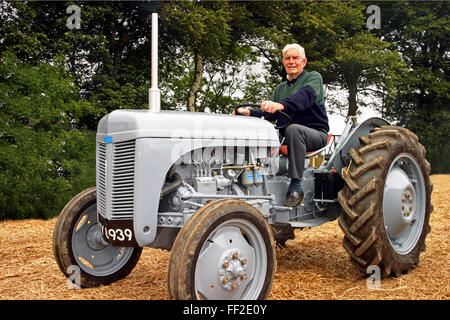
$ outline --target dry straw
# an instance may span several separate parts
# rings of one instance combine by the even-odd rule
[[[341,244],[343,235],[336,221],[316,228],[296,231],[296,239],[287,242],[287,247],[283,249],[277,248],[277,270],[269,299],[441,299],[448,300],[450,296],[450,252],[449,237],[450,207],[448,197],[450,190],[450,175],[435,175],[431,177],[434,187],[432,198],[434,209],[431,219],[431,231],[426,240],[426,251],[422,253],[420,265],[407,274],[400,277],[382,280],[379,289],[369,289],[367,282],[350,262],[347,254]],[[59,270],[53,257],[52,248],[52,235],[56,219],[47,221],[37,220],[7,221],[0,222],[0,299],[131,299],[135,300],[148,299],[168,299],[167,288],[167,269],[170,252],[146,248],[137,266],[127,278],[110,285],[97,288],[77,290],[67,288],[65,278]]]

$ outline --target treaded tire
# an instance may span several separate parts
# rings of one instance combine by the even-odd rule
[[[430,215],[433,210],[431,203],[432,184],[429,177],[430,171],[430,165],[425,158],[425,148],[420,144],[416,135],[407,129],[393,126],[385,126],[372,129],[368,137],[360,136],[360,145],[356,150],[352,148],[349,152],[351,159],[349,166],[342,169],[342,177],[345,182],[345,186],[338,194],[338,200],[344,212],[339,219],[339,225],[344,233],[343,246],[350,255],[350,260],[365,276],[369,266],[374,265],[380,267],[380,274],[382,278],[392,275],[399,276],[403,273],[407,273],[419,263],[419,254],[425,250],[425,239],[430,230],[429,221]],[[384,212],[384,201],[387,176],[396,160],[403,155],[414,160],[423,179],[424,186],[419,188],[423,190],[425,201],[421,215],[421,221],[422,225],[418,224],[416,235],[410,243],[412,247],[403,253],[395,248],[386,227]]]
[[[210,236],[219,230],[221,226],[229,221],[239,220],[249,222],[260,235],[260,240],[264,243],[263,250],[267,258],[267,266],[261,288],[253,299],[266,299],[270,291],[274,277],[276,265],[276,260],[273,235],[269,226],[264,216],[255,208],[245,202],[238,200],[222,199],[210,203],[197,211],[188,221],[178,234],[173,246],[169,263],[168,274],[168,289],[170,298],[177,300],[193,300],[205,298],[201,294],[197,294],[196,281],[196,275],[202,279],[202,275],[197,272],[197,263],[205,243],[211,241]],[[215,270],[220,266],[219,260],[211,264],[211,268]],[[216,254],[225,255],[221,252],[216,252]],[[255,292],[252,286],[251,291]],[[219,290],[219,288],[214,288],[214,290]],[[257,283],[256,279],[253,283]]]
[[[126,277],[133,269],[136,265],[142,253],[142,248],[124,248],[130,251],[123,260],[122,259],[118,268],[112,268],[110,273],[104,272],[99,276],[80,265],[80,261],[75,258],[72,242],[72,236],[76,229],[83,215],[87,215],[86,212],[96,209],[96,188],[92,187],[81,192],[70,200],[62,210],[55,226],[53,238],[53,250],[56,261],[60,270],[69,278],[68,269],[71,266],[80,266],[80,287],[84,288],[95,287],[108,284]],[[92,224],[96,223],[95,213],[92,218]]]
[[[181,250],[183,246],[183,240],[186,236],[187,233],[191,231],[193,225],[196,221],[191,217],[179,232],[172,246],[171,253],[168,266],[168,289],[169,295],[171,299],[178,299],[175,293],[177,290],[178,284],[177,282],[179,269],[177,268],[178,264],[179,256]],[[208,210],[227,200],[228,199],[221,199],[214,201],[210,202],[195,212],[194,216],[198,216],[202,215],[204,211]]]

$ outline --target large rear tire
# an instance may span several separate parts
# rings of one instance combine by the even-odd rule
[[[79,276],[80,283],[74,283],[82,287],[94,287],[108,284],[126,277],[133,270],[139,259],[143,248],[125,247],[116,247],[102,242],[99,227],[97,223],[96,188],[94,187],[83,191],[70,200],[60,213],[55,228],[53,238],[53,250],[56,261],[60,269],[67,277],[71,277],[74,267],[79,267],[80,277]]]
[[[429,220],[432,209],[431,200],[432,184],[429,177],[430,165],[425,158],[425,149],[419,142],[417,136],[407,129],[393,126],[384,126],[372,130],[368,137],[360,136],[361,145],[356,150],[352,148],[349,152],[351,159],[349,166],[342,169],[342,176],[346,185],[337,195],[344,212],[339,219],[339,224],[344,233],[343,246],[350,255],[351,260],[363,274],[367,275],[369,266],[379,266],[382,278],[391,275],[399,276],[408,272],[418,264],[420,253],[425,250],[425,239],[430,230]]]

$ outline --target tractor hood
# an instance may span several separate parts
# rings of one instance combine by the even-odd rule
[[[271,123],[263,119],[252,117],[192,112],[170,111],[151,112],[146,110],[116,110],[102,118],[98,124],[97,135],[97,141],[102,142],[117,142],[141,138],[179,138],[212,139],[230,139],[267,141],[271,145],[275,145],[279,144],[279,140],[277,132]]]

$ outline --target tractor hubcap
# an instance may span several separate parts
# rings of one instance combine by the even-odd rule
[[[211,233],[200,251],[196,266],[195,277],[195,283],[198,299],[228,300],[233,299],[256,299],[265,281],[267,269],[267,256],[265,242],[261,234],[253,224],[243,219],[231,219],[218,226],[216,230]]]
[[[247,279],[247,259],[241,254],[237,251],[229,250],[224,256],[220,265],[219,270],[219,277],[223,287],[229,290],[237,289],[241,285],[243,281]]]
[[[420,237],[425,215],[425,208],[426,194],[424,180],[420,167],[415,159],[410,154],[400,154],[393,162],[388,172],[384,188],[383,203],[383,215],[386,232],[393,249],[400,254],[407,254],[412,250]]]

